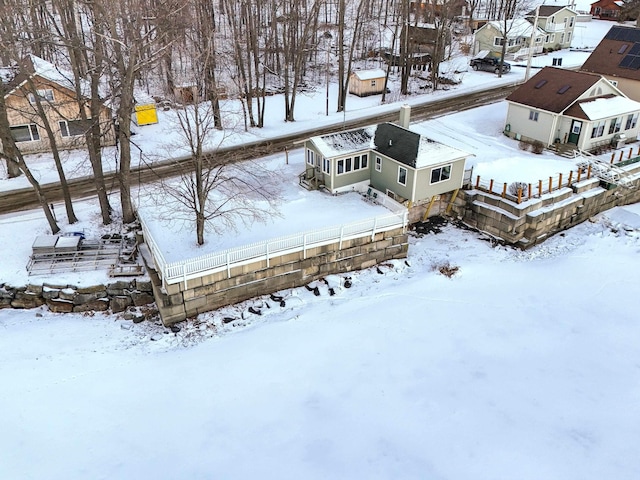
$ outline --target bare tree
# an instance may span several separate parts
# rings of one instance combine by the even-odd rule
[[[498,76],[501,77],[502,75],[506,52],[507,52],[508,40],[509,35],[516,25],[515,18],[529,9],[532,3],[532,0],[497,0],[497,11],[500,16],[501,22],[500,34],[502,35],[502,45],[500,62],[498,72]],[[531,36],[535,39],[536,32],[532,30]]]
[[[17,147],[14,139],[11,133],[5,100],[5,96],[8,92],[8,88],[0,76],[0,140],[2,143],[2,150],[0,150],[0,156],[9,164],[14,164],[25,176],[33,188],[39,203],[42,208],[52,233],[57,234],[60,230],[46,197],[38,181],[32,174],[24,159],[23,155]]]
[[[196,241],[199,246],[205,244],[205,234],[207,230],[220,234],[259,222],[263,222],[276,214],[280,196],[277,187],[279,177],[256,161],[242,162],[234,162],[234,158],[228,154],[220,154],[207,147],[217,130],[215,126],[214,111],[210,102],[197,103],[193,105],[186,105],[177,110],[177,128],[181,138],[181,145],[187,144],[191,161],[186,164],[177,164],[180,169],[180,178],[163,181],[162,202],[170,208],[172,219],[181,220],[191,225],[195,224]]]

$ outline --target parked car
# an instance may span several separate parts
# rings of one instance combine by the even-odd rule
[[[470,64],[473,70],[490,71],[490,72],[499,73],[500,65],[500,60],[494,57],[486,57],[484,58],[474,58],[470,60]],[[511,65],[504,61],[502,68],[502,73],[508,73],[511,69]]]

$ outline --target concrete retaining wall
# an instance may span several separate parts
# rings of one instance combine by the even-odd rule
[[[343,241],[341,246],[337,243],[307,250],[305,259],[302,251],[272,258],[267,267],[266,260],[231,268],[230,272],[222,271],[195,279],[167,286],[165,291],[161,286],[161,280],[156,273],[152,273],[153,289],[162,320],[165,325],[170,325],[195,315],[262,295],[273,293],[285,289],[302,286],[328,275],[368,268],[386,260],[406,258],[408,249],[408,238],[405,230],[401,228],[379,233],[372,238],[367,237]]]
[[[32,284],[21,287],[14,287],[7,284],[0,285],[0,309],[7,308],[25,309],[34,308],[46,305],[50,311],[61,313],[95,311],[105,311],[109,310],[114,313],[124,312],[130,306],[143,306],[154,302],[151,281],[137,279],[130,281],[119,281],[105,285],[98,285],[86,287],[80,287],[65,285],[55,285],[46,283],[42,285]]]

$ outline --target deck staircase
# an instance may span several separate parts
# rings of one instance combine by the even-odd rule
[[[614,164],[602,160],[594,156],[587,152],[579,151],[579,155],[581,159],[577,164],[579,168],[587,168],[591,167],[592,174],[604,182],[610,185],[616,185],[624,188],[631,189],[637,188],[639,183],[637,174],[632,174],[623,168]]]

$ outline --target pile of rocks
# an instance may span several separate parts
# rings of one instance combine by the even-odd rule
[[[130,306],[143,306],[154,302],[151,281],[147,280],[136,279],[129,281],[120,280],[106,285],[98,285],[86,287],[79,287],[67,285],[55,285],[46,283],[42,285],[31,284],[23,287],[14,287],[7,284],[0,284],[0,309],[5,308],[28,309],[46,305],[50,311],[59,313],[97,311],[105,311],[109,310],[114,313],[124,312]]]

